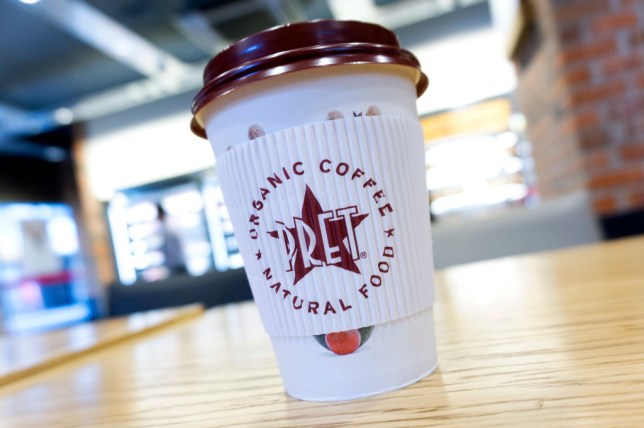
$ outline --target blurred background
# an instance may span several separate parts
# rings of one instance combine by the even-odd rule
[[[208,143],[189,132],[191,99],[201,85],[201,73],[207,60],[231,42],[252,33],[287,22],[327,18],[363,20],[378,23],[396,31],[403,47],[418,55],[431,87],[417,103],[425,135],[428,201],[432,213],[436,268],[644,233],[644,2],[634,0],[6,0],[0,2],[0,328],[13,333],[41,330],[95,318],[193,302],[213,305],[251,298],[238,249],[218,183],[215,161]]]

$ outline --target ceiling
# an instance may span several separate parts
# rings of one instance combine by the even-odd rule
[[[11,141],[79,121],[89,120],[184,92],[195,92],[201,82],[201,74],[206,61],[229,43],[246,35],[283,23],[321,18],[354,19],[377,22],[395,30],[404,46],[408,47],[422,41],[447,37],[451,34],[492,25],[487,0],[5,0],[0,3],[0,151]]]

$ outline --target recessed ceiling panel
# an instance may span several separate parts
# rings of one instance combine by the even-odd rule
[[[12,1],[2,1],[0,5],[0,101],[24,109],[39,109],[63,105],[79,97],[97,92],[114,86],[140,79],[140,74],[105,56],[39,16],[28,12],[28,7],[16,4]]]

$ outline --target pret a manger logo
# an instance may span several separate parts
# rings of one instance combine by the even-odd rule
[[[284,253],[284,268],[286,272],[294,272],[293,286],[297,283],[316,267],[335,266],[359,274],[360,270],[355,262],[361,257],[355,233],[356,229],[369,214],[361,214],[355,205],[329,210],[323,209],[314,193],[307,184],[300,217],[294,216],[288,226],[284,221],[276,221],[276,230],[267,232],[271,237],[279,239]]]
[[[288,166],[282,166],[265,175],[266,179],[256,190],[256,196],[249,203],[247,240],[240,240],[251,251],[254,275],[252,281],[253,287],[265,287],[291,309],[312,315],[330,316],[351,310],[361,299],[368,300],[370,295],[383,287],[394,265],[395,247],[394,207],[378,180],[365,172],[365,168],[351,165],[344,161],[324,158],[311,164],[298,160]],[[352,196],[346,202],[332,203],[335,199],[319,200],[315,192],[319,190],[305,184],[310,178],[326,187],[332,175],[351,183]],[[334,278],[336,285],[323,281],[303,287],[301,280],[318,268],[320,273],[336,273],[338,268],[353,274]],[[272,205],[280,200],[290,200],[294,197],[296,206],[294,210]],[[332,298],[325,298],[327,284],[340,293]],[[291,193],[296,189],[304,189],[300,206],[299,197]],[[342,289],[361,284],[354,290],[347,288],[345,295]],[[290,192],[280,199],[278,192]],[[369,263],[357,261],[368,257]],[[277,258],[282,266],[274,266]],[[380,241],[382,246],[375,245],[374,240]],[[366,237],[367,231],[376,235]],[[333,185],[343,185],[334,180]]]

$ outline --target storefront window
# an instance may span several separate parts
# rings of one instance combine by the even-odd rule
[[[92,316],[84,270],[80,255],[77,229],[71,208],[63,204],[53,204],[5,203],[0,205],[0,295],[0,315],[3,319],[4,329],[11,331],[20,331],[55,327],[87,319]]]

